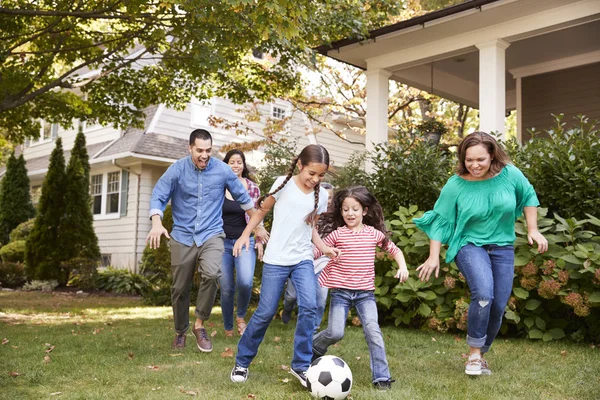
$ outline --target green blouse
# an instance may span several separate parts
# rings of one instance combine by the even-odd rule
[[[486,180],[472,181],[466,180],[457,175],[452,176],[443,188],[433,210],[427,212],[420,218],[413,219],[414,223],[428,235],[430,239],[439,241],[449,246],[446,255],[446,262],[452,262],[460,249],[465,245],[469,243],[479,246],[488,244],[505,245],[512,245],[516,238],[514,226],[516,218],[520,216],[526,206],[538,206],[539,202],[533,187],[519,169],[509,164],[503,168],[499,174]]]

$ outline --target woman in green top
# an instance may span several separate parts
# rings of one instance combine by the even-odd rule
[[[514,226],[516,218],[524,212],[527,224],[529,245],[536,241],[540,253],[546,252],[548,245],[547,241],[537,229],[537,208],[539,204],[535,191],[522,172],[511,164],[508,156],[491,135],[481,132],[475,132],[464,138],[458,148],[458,159],[457,174],[451,177],[443,188],[433,209],[414,221],[419,228],[426,232],[430,239],[430,256],[417,270],[422,281],[427,281],[434,272],[438,278],[441,243],[448,244],[446,263],[455,262],[466,280],[471,292],[471,301],[468,314],[467,343],[470,347],[465,373],[469,375],[491,374],[488,364],[482,357],[489,349],[501,326],[503,314],[511,292],[514,273],[514,242],[516,238]]]

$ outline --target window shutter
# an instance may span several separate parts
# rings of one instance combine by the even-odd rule
[[[128,193],[129,179],[129,172],[125,170],[122,170],[121,175],[121,180],[120,203],[120,216],[126,216],[127,214]]]
[[[56,123],[55,123],[51,125],[51,136],[52,140],[55,140],[58,136],[58,129],[59,125]]]

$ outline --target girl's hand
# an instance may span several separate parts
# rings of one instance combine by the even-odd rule
[[[256,241],[255,244],[255,248],[257,252],[257,256],[259,261],[262,261],[263,253],[263,245],[260,241]]]
[[[255,230],[254,232],[255,238],[257,242],[261,242],[262,244],[266,244],[268,241],[270,237],[269,233],[263,226],[259,225]]]
[[[529,231],[527,236],[528,240],[528,244],[533,245],[534,240],[537,243],[538,247],[538,251],[540,254],[546,252],[548,249],[548,241],[537,229],[530,232]]]
[[[404,268],[399,268],[394,277],[400,280],[400,283],[402,283],[406,281],[408,279],[409,273],[406,267],[402,267]]]
[[[250,240],[249,239],[249,235],[241,235],[235,243],[233,249],[233,253],[234,257],[240,256],[239,255],[245,246],[246,251],[249,251]]]
[[[322,253],[332,259],[336,259],[340,257],[342,254],[341,250],[340,250],[336,248],[329,247],[325,247],[325,249],[323,249]]]
[[[436,279],[439,275],[439,267],[440,269],[439,261],[439,257],[432,259],[430,256],[425,262],[416,269],[419,273],[418,277],[422,281],[428,281],[434,270]]]

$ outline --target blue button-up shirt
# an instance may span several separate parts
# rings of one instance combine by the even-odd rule
[[[176,241],[191,247],[194,242],[198,247],[212,237],[223,232],[222,209],[226,188],[245,211],[255,207],[245,188],[227,164],[215,158],[210,158],[206,168],[202,171],[196,167],[190,156],[179,160],[169,167],[154,187],[150,203],[150,218],[157,213],[162,218],[167,203],[171,200],[173,220],[173,228],[171,235]]]

